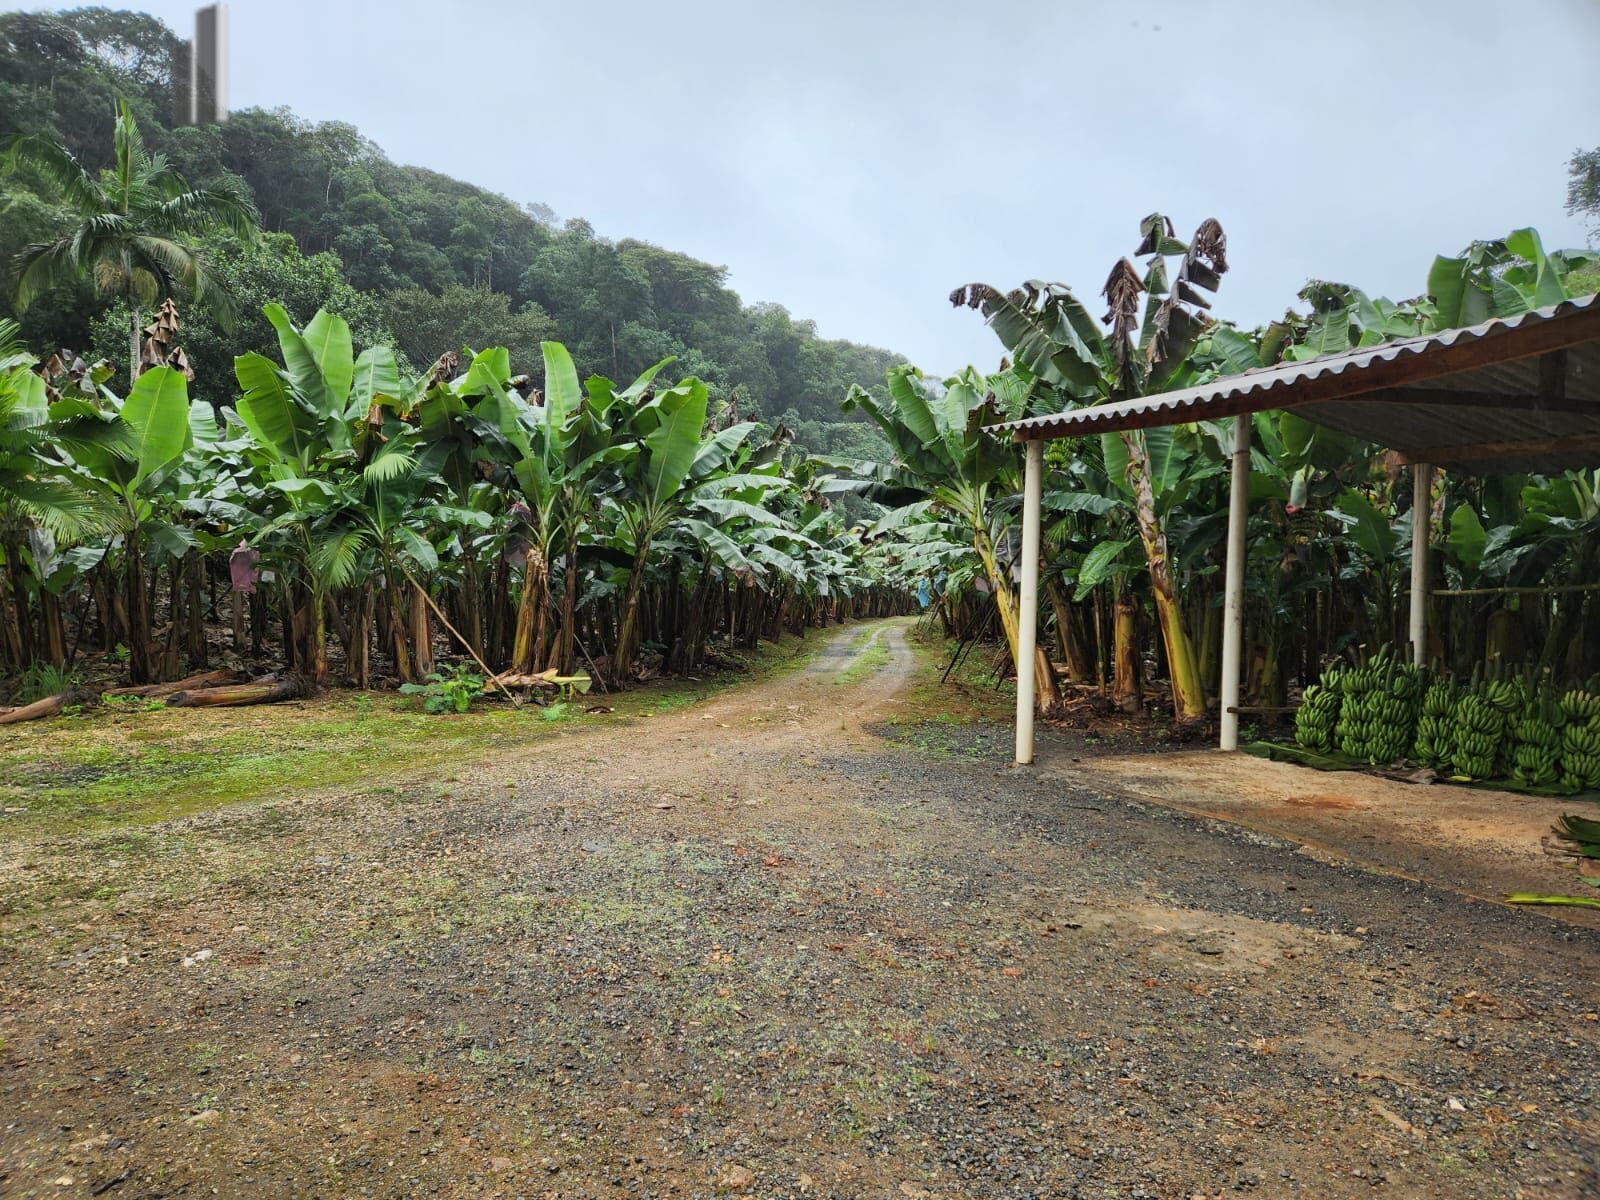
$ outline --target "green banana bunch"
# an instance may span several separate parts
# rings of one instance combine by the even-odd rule
[[[1575,687],[1567,691],[1561,698],[1561,706],[1569,720],[1577,722],[1590,722],[1600,718],[1600,691],[1592,680],[1590,686],[1582,688]]]
[[[1470,688],[1459,697],[1453,715],[1454,739],[1452,744],[1451,759],[1456,774],[1472,779],[1487,779],[1496,776],[1505,734],[1506,713],[1488,699],[1489,684],[1483,683]]]
[[[1368,761],[1375,764],[1386,764],[1405,757],[1412,747],[1420,713],[1422,698],[1422,681],[1420,669],[1413,664],[1393,662],[1392,658],[1384,669],[1380,686],[1369,694],[1369,718],[1372,724],[1368,739]]]
[[[1561,740],[1561,783],[1575,790],[1591,790],[1600,788],[1600,685],[1600,681],[1591,681],[1586,687],[1569,689],[1561,698],[1559,706],[1566,718]]]
[[[1346,756],[1373,764],[1388,763],[1404,756],[1411,748],[1421,703],[1422,676],[1414,665],[1398,662],[1387,644],[1374,655],[1341,673],[1338,678],[1340,701],[1333,728],[1333,745]],[[1319,736],[1321,714],[1311,717],[1307,736]]]
[[[1368,736],[1367,696],[1372,687],[1371,672],[1365,664],[1359,664],[1342,671],[1339,681],[1341,704],[1335,728],[1335,744],[1342,753],[1352,758],[1365,759]]]
[[[1457,702],[1459,690],[1449,677],[1441,675],[1434,678],[1424,694],[1411,755],[1423,766],[1442,771],[1450,770],[1454,727],[1453,714]]]
[[[1302,702],[1295,715],[1296,741],[1305,748],[1318,753],[1326,753],[1335,748],[1335,731],[1342,703],[1339,679],[1342,673],[1335,668],[1331,668],[1323,674],[1321,682],[1309,685],[1303,693]]]
[[[1566,717],[1561,705],[1553,698],[1548,688],[1538,688],[1530,677],[1524,681],[1523,690],[1528,699],[1523,708],[1510,722],[1511,744],[1511,777],[1525,786],[1549,786],[1562,777],[1563,733]]]

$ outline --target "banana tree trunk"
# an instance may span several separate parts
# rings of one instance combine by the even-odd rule
[[[407,642],[405,628],[405,612],[398,586],[392,571],[387,574],[386,589],[387,608],[386,623],[395,661],[396,673],[403,682],[419,682],[420,678],[413,665]]]
[[[1074,683],[1084,683],[1089,682],[1091,671],[1083,651],[1082,640],[1074,611],[1057,581],[1051,580],[1046,586],[1046,594],[1055,616],[1058,644],[1067,667],[1067,678]]]
[[[1123,712],[1137,714],[1143,711],[1143,699],[1139,678],[1136,646],[1137,606],[1131,593],[1124,591],[1117,597],[1114,607],[1113,640],[1113,668],[1112,699]]]
[[[141,313],[138,305],[133,305],[131,309],[130,322],[130,363],[129,370],[130,386],[137,381],[140,371],[141,345],[140,337],[141,331]]]
[[[1175,714],[1179,721],[1199,720],[1205,716],[1205,693],[1192,643],[1185,628],[1173,581],[1167,540],[1155,504],[1144,440],[1135,430],[1121,434],[1127,453],[1127,478],[1134,494],[1136,519],[1148,566],[1158,619],[1169,665]]]
[[[984,564],[1012,660],[1019,671],[1025,669],[1018,660],[1020,635],[1016,597],[1011,593],[1010,582],[999,566],[987,536],[980,531],[974,534],[974,545]],[[1033,667],[1035,673],[1036,695],[1041,711],[1048,712],[1059,703],[1060,693],[1053,666],[1043,646],[1036,646]]]
[[[559,667],[562,674],[571,676],[576,670],[576,613],[579,577],[578,570],[578,545],[574,536],[569,542],[566,558],[561,611],[561,627],[559,635]]]
[[[542,660],[546,635],[547,606],[545,602],[548,586],[545,561],[541,552],[530,545],[524,572],[524,578],[518,608],[512,655],[511,669],[513,673],[526,674],[533,672],[536,660]]]
[[[480,656],[486,657],[479,576],[475,558],[470,548],[464,545],[463,564],[463,579],[460,599],[463,612],[463,624],[471,649]]]
[[[203,553],[198,550],[191,550],[185,560],[186,590],[188,603],[187,608],[186,651],[189,669],[193,671],[207,666],[207,647],[205,633],[205,623],[207,598],[206,587],[206,565]]]
[[[16,630],[17,660],[19,666],[24,666],[33,661],[36,643],[30,607],[29,590],[27,586],[20,544],[14,544],[6,546],[7,569],[10,581]]]
[[[428,606],[420,587],[413,585],[410,606],[411,644],[417,673],[424,678],[434,670],[434,661],[432,655],[432,626]]]
[[[631,674],[637,646],[638,607],[646,566],[649,539],[645,539],[644,543],[636,553],[629,579],[628,591],[619,626],[616,647],[613,658],[613,675],[620,684]]]
[[[131,683],[142,684],[154,682],[150,652],[151,622],[148,590],[138,540],[137,530],[130,530],[125,539],[125,584],[128,622],[129,672]]]

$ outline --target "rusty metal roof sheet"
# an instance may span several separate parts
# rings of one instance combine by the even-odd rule
[[[1434,461],[1475,473],[1549,472],[1600,464],[1600,297],[1590,296],[1473,326],[1393,341],[1307,361],[1260,368],[1187,389],[1026,419],[991,427],[1022,439],[1053,438],[1207,420],[1288,407],[1310,420],[1399,451],[1418,461]]]

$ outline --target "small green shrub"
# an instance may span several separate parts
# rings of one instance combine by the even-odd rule
[[[108,708],[140,712],[152,712],[164,710],[166,706],[165,698],[153,697],[106,695],[101,699]]]
[[[34,663],[20,677],[15,696],[15,704],[24,705],[49,697],[78,686],[81,680],[78,675],[46,663]]]
[[[432,714],[468,712],[473,698],[481,695],[485,679],[465,666],[457,666],[447,673],[435,671],[428,674],[424,684],[406,683],[398,689],[403,695],[422,695],[424,711]]]

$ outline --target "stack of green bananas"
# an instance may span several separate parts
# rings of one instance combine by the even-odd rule
[[[1600,677],[1581,687],[1574,687],[1561,696],[1560,707],[1566,720],[1562,735],[1562,783],[1570,787],[1581,790],[1600,788]]]
[[[1421,697],[1421,673],[1416,667],[1396,661],[1387,644],[1375,656],[1343,672],[1339,680],[1342,701],[1335,730],[1336,745],[1344,755],[1374,764],[1388,763],[1405,755],[1411,748]]]
[[[1370,664],[1365,662],[1344,670],[1339,681],[1341,705],[1335,729],[1336,747],[1349,758],[1365,761],[1368,757],[1368,746],[1371,735],[1371,722],[1369,718],[1369,700],[1377,686],[1377,674]]]
[[[1324,673],[1320,681],[1307,687],[1303,693],[1302,702],[1295,715],[1296,739],[1303,748],[1318,753],[1326,753],[1336,748],[1335,731],[1340,712],[1342,697],[1340,682],[1343,672],[1336,667],[1330,667]]]
[[[1449,771],[1453,746],[1454,710],[1457,703],[1459,689],[1448,676],[1440,675],[1433,678],[1424,695],[1411,755],[1423,766],[1443,771]]]
[[[1454,738],[1451,757],[1456,774],[1473,779],[1490,779],[1500,774],[1509,713],[1522,709],[1524,701],[1521,686],[1512,679],[1498,678],[1479,683],[1467,690],[1458,701],[1454,715]]]
[[[1525,706],[1510,721],[1512,778],[1525,786],[1547,786],[1559,780],[1562,774],[1563,727],[1566,723],[1566,716],[1560,704],[1555,701],[1548,687],[1538,687],[1530,680],[1524,684]]]
[[[1383,674],[1380,687],[1369,694],[1369,717],[1372,722],[1368,743],[1368,760],[1375,764],[1391,763],[1406,756],[1412,747],[1421,705],[1422,680],[1420,669],[1409,663],[1398,663],[1390,660]]]

